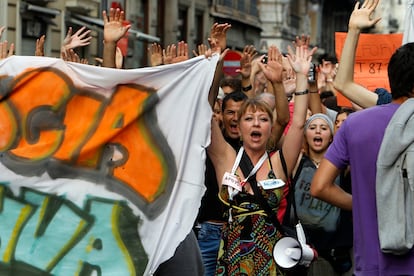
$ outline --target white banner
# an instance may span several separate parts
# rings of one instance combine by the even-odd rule
[[[210,60],[200,56],[178,64],[127,70],[121,70],[67,62],[55,58],[14,56],[0,61],[0,265],[8,272],[36,275],[43,272],[66,276],[97,272],[101,275],[151,275],[161,263],[170,258],[178,245],[191,230],[204,192],[204,171],[205,149],[210,140],[210,121],[212,113],[207,99],[218,58],[216,54]]]

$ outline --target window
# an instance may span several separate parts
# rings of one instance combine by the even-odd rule
[[[194,28],[195,34],[195,42],[194,40],[195,45],[199,45],[204,43],[203,30],[203,12],[201,11],[196,11],[195,18],[195,24]]]
[[[237,9],[242,12],[247,13],[247,11],[245,5],[245,0],[238,0],[237,3]]]
[[[181,6],[179,7],[178,18],[178,28],[179,32],[177,35],[178,42],[179,41],[188,41],[187,33],[188,27],[188,8],[183,6]]]
[[[232,8],[233,6],[233,1],[231,0],[219,0],[218,3],[219,4]]]
[[[257,0],[253,0],[249,1],[250,3],[250,14],[257,17],[259,16],[257,6]]]
[[[157,17],[157,24],[156,35],[161,38],[165,37],[164,36],[165,29],[164,28],[165,20],[165,15],[164,15],[167,11],[166,12],[164,8],[158,8],[157,11],[158,12]],[[160,7],[165,7],[166,3],[164,2],[167,0],[158,0],[157,6]]]
[[[31,19],[33,20],[28,19],[30,20],[23,20],[23,35],[24,37],[39,38],[41,35],[46,34],[46,24],[40,21],[41,20],[37,20]]]

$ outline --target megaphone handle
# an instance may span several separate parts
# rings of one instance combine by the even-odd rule
[[[300,222],[299,221],[296,225],[296,227],[297,237],[300,243],[306,244],[306,239],[304,231],[302,226]]]

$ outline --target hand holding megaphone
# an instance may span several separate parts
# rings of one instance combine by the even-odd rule
[[[285,268],[291,268],[297,265],[309,266],[313,260],[315,260],[318,256],[317,252],[312,248],[306,244],[306,238],[302,227],[300,223],[296,224],[297,239],[290,237],[285,237],[279,240],[275,245],[273,251],[273,255],[276,262],[280,267]]]

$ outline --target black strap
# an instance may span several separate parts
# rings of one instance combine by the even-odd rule
[[[252,189],[254,193],[254,195],[258,203],[259,203],[266,213],[268,217],[278,231],[284,235],[286,235],[288,231],[283,227],[282,226],[277,218],[277,216],[270,207],[269,205],[263,196],[257,185],[256,174],[254,174],[254,175],[250,177],[248,182],[249,182]],[[249,174],[253,168],[254,167],[248,155],[244,152],[241,160],[239,166],[243,173],[243,175],[249,175]],[[291,235],[291,233],[288,234]]]
[[[286,211],[283,219],[283,223],[286,225],[292,226],[298,223],[299,219],[297,214],[295,200],[294,192],[294,188],[297,178],[297,172],[294,177],[290,177],[288,174],[286,162],[283,154],[282,149],[280,149],[279,154],[284,173],[287,178],[288,192],[286,198],[287,202]],[[303,156],[298,167],[297,171],[300,171],[304,161]]]
[[[283,171],[285,175],[287,180],[288,180],[290,176],[289,177],[288,172],[286,162],[284,158],[284,156],[281,148],[279,151],[279,154],[283,170]]]

